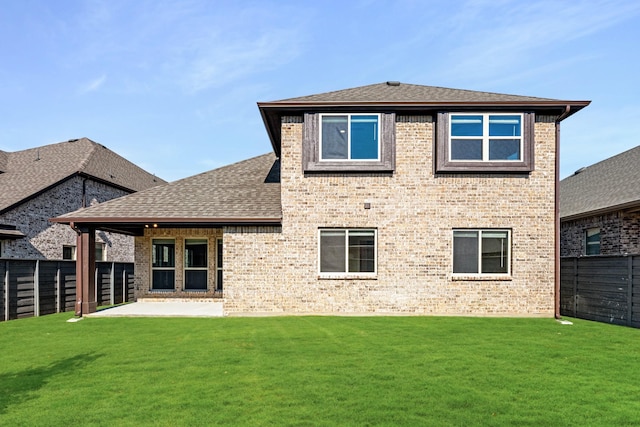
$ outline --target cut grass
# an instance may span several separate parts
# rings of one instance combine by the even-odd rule
[[[432,317],[291,317],[196,319],[138,318],[88,318],[76,323],[65,322],[72,315],[64,314],[0,323],[0,425],[51,426],[134,426],[261,425],[332,426],[336,425],[371,426],[557,425],[568,426],[640,425],[640,330],[577,320],[569,327],[548,319],[450,318]]]

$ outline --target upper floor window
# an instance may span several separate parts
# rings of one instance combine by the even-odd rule
[[[502,172],[515,173],[532,171],[534,167],[534,112],[512,113],[481,112],[473,113],[459,113],[439,112],[437,120],[437,172]]]
[[[304,113],[303,148],[302,153],[303,171],[308,172],[393,172],[395,165],[395,113]]]
[[[365,160],[374,161],[379,160],[379,122],[380,118],[378,114],[321,114],[320,143],[321,161],[334,160]]]
[[[522,115],[492,114],[451,114],[450,119],[450,148],[449,153],[450,161],[522,161]]]
[[[599,228],[591,228],[586,230],[585,235],[585,255],[601,255],[601,234]]]

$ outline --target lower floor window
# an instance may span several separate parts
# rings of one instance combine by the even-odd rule
[[[599,228],[591,228],[585,231],[585,255],[599,255],[601,252],[601,234]]]
[[[65,260],[76,260],[76,246],[67,245],[63,245],[63,255],[62,259]]]
[[[185,289],[190,290],[207,290],[208,251],[208,243],[207,239],[185,239]]]
[[[376,269],[376,231],[371,229],[324,229],[320,231],[319,247],[320,261],[320,273],[375,273]]]
[[[510,230],[453,230],[453,274],[510,274]]]
[[[157,290],[175,290],[175,241],[172,239],[153,239],[152,244],[152,289]]]

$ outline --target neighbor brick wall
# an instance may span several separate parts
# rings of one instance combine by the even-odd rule
[[[76,246],[77,234],[67,225],[52,223],[48,219],[79,209],[82,205],[83,177],[74,177],[0,215],[0,223],[13,225],[28,237],[20,239],[5,241],[1,256],[6,258],[37,259],[62,259],[62,249],[64,245]],[[96,242],[105,242],[106,261],[133,262],[133,237],[105,232],[96,232]],[[124,191],[86,178],[85,188],[87,204],[95,204],[128,194]]]
[[[611,213],[572,220],[562,222],[560,238],[561,246],[561,256],[585,256],[585,231],[591,228],[600,228],[601,236],[601,255],[609,255],[640,254],[640,212],[634,212],[630,213],[621,211]]]
[[[284,117],[282,127],[281,177],[283,220],[281,232],[260,233],[250,229],[225,232],[225,311],[230,312],[350,313],[400,313],[461,315],[504,315],[552,316],[554,311],[554,200],[555,126],[553,117],[538,117],[535,126],[535,171],[527,175],[434,174],[434,123],[431,116],[398,116],[396,120],[396,169],[393,175],[377,174],[303,174],[301,164],[303,124],[301,117]],[[318,227],[364,227],[378,229],[378,273],[376,279],[320,279],[318,275]],[[452,277],[452,228],[512,228],[512,274],[510,278],[459,279]],[[371,209],[364,209],[364,203],[370,203]]]

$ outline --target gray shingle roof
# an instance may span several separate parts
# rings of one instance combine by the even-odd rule
[[[538,101],[556,101],[552,99],[513,95],[429,86],[401,83],[394,85],[391,81],[370,85],[312,95],[274,101],[274,103],[280,103],[303,102],[308,103],[331,102],[488,102],[511,101],[523,102]]]
[[[2,173],[6,171],[6,165],[8,157],[8,153],[1,150],[0,151],[0,173]]]
[[[63,215],[55,219],[56,222],[99,223],[172,223],[176,224],[201,223],[225,223],[280,222],[281,216],[279,162],[273,153],[264,155],[149,189]]]
[[[560,218],[566,219],[616,210],[620,208],[640,207],[640,146],[632,149],[580,170],[580,172],[564,179],[560,183],[559,193],[560,199]]]
[[[0,213],[76,174],[84,174],[130,191],[138,191],[166,182],[149,173],[105,147],[86,138],[83,138],[14,152],[0,152],[0,166],[4,166],[0,175]]]

